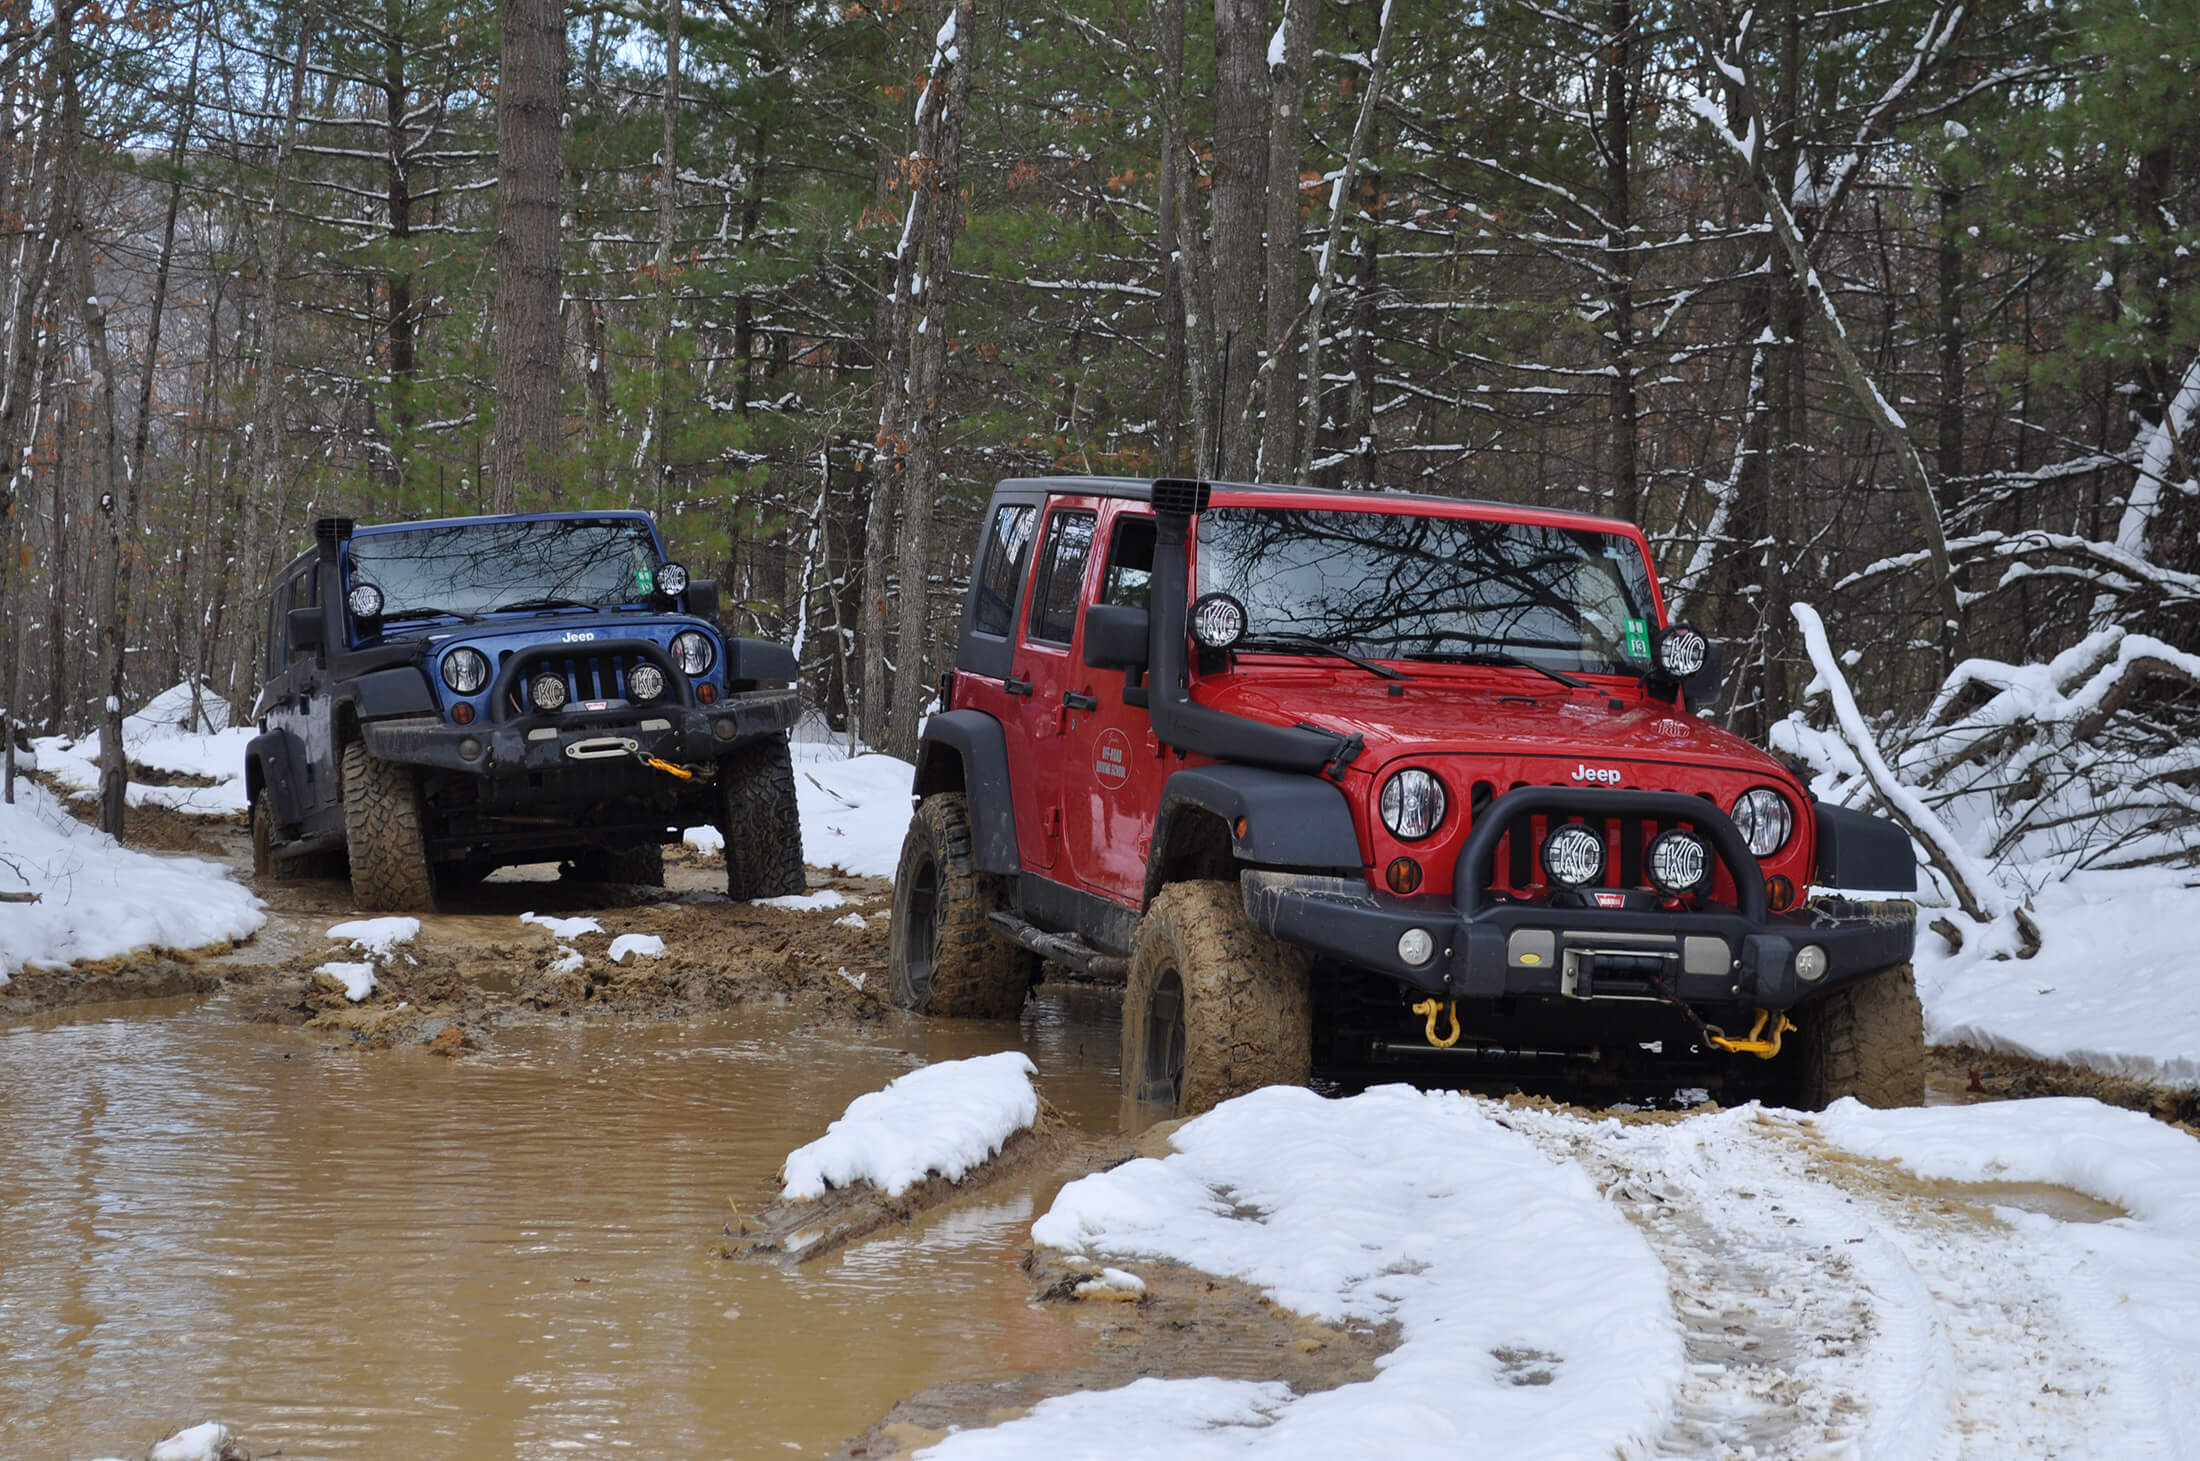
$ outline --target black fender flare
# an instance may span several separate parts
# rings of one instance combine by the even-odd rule
[[[1321,776],[1234,764],[1180,768],[1165,783],[1156,817],[1155,847],[1161,846],[1170,818],[1192,808],[1217,815],[1229,829],[1233,853],[1238,860],[1263,866],[1358,870],[1364,866],[1361,846],[1344,790]]]
[[[731,638],[726,641],[727,665],[726,671],[729,681],[747,681],[796,683],[800,678],[800,667],[791,649],[774,641],[745,638]]]
[[[920,741],[912,791],[916,800],[944,791],[962,791],[968,803],[976,868],[983,873],[1013,875],[1021,871],[1004,729],[994,716],[971,708],[934,714],[925,723]]]
[[[356,720],[362,722],[395,717],[437,713],[439,707],[427,680],[425,668],[405,665],[363,673],[350,680],[342,697],[352,703]]]
[[[1816,835],[1814,880],[1828,888],[1905,894],[1916,890],[1917,862],[1909,834],[1897,824],[1874,815],[1813,800],[1812,806]]]
[[[262,792],[269,798],[271,815],[277,829],[296,826],[302,819],[296,792],[296,785],[300,769],[296,737],[283,730],[262,732],[247,743],[245,753],[248,796]]]

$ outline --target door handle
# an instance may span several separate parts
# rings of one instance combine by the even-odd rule
[[[1064,693],[1062,704],[1068,710],[1092,711],[1099,709],[1099,699],[1094,695],[1073,691]]]
[[[1034,687],[1031,682],[1011,676],[1004,681],[1004,687],[1008,694],[1027,697],[1034,693]]]

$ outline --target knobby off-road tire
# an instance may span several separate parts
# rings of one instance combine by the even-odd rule
[[[1264,1085],[1304,1084],[1311,1074],[1312,1003],[1307,955],[1252,926],[1235,882],[1200,881],[1171,884],[1154,899],[1138,926],[1123,1005],[1122,1088],[1133,1099],[1188,1117]]]
[[[342,760],[346,839],[354,900],[363,910],[431,912],[435,909],[435,884],[426,849],[425,826],[418,772],[410,765],[383,761],[370,755],[362,742],[354,741],[345,747]]]
[[[272,812],[265,793],[252,799],[250,815],[250,826],[252,861],[252,875],[255,880],[276,878],[283,875],[282,868],[273,851],[274,831]]]
[[[1010,908],[1010,880],[976,871],[967,802],[961,793],[940,793],[926,798],[914,812],[897,867],[889,944],[890,997],[897,1006],[924,1014],[971,1018],[1010,1018],[1021,1010],[1039,963],[1037,956],[991,929],[989,914]]]
[[[1860,977],[1796,1012],[1797,1030],[1787,1037],[1796,1063],[1793,1069],[1793,1094],[1800,1109],[1818,1110],[1847,1095],[1879,1109],[1923,1104],[1925,1055],[1921,1007],[1911,966],[1903,963]]]
[[[729,897],[737,901],[802,894],[807,890],[799,818],[790,747],[784,739],[773,739],[741,748],[718,763],[724,813],[722,831]]]
[[[660,888],[664,886],[663,848],[656,844],[646,844],[615,850],[594,849],[583,854],[573,862],[574,875],[580,880]]]

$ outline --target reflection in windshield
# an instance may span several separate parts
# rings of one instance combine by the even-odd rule
[[[465,524],[356,535],[350,542],[351,584],[372,583],[383,592],[385,622],[423,611],[473,615],[511,606],[544,607],[567,603],[590,607],[646,599],[654,590],[659,557],[646,525],[634,519],[563,519],[542,521]]]
[[[1247,606],[1246,648],[1258,648],[1266,637],[1280,652],[1291,635],[1311,636],[1378,658],[1503,662],[1511,657],[1559,670],[1635,674],[1644,668],[1653,613],[1647,566],[1635,541],[1615,533],[1473,519],[1376,512],[1222,507],[1201,515],[1198,528],[1198,592],[1228,592]]]

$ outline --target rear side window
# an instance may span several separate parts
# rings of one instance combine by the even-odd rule
[[[1058,511],[1051,516],[1032,597],[1027,636],[1030,640],[1067,645],[1073,639],[1082,582],[1094,535],[1096,514],[1090,511]]]
[[[1029,504],[1007,504],[996,509],[985,546],[985,555],[978,579],[972,627],[974,632],[1004,637],[1010,633],[1017,594],[1026,567],[1037,510]]]

